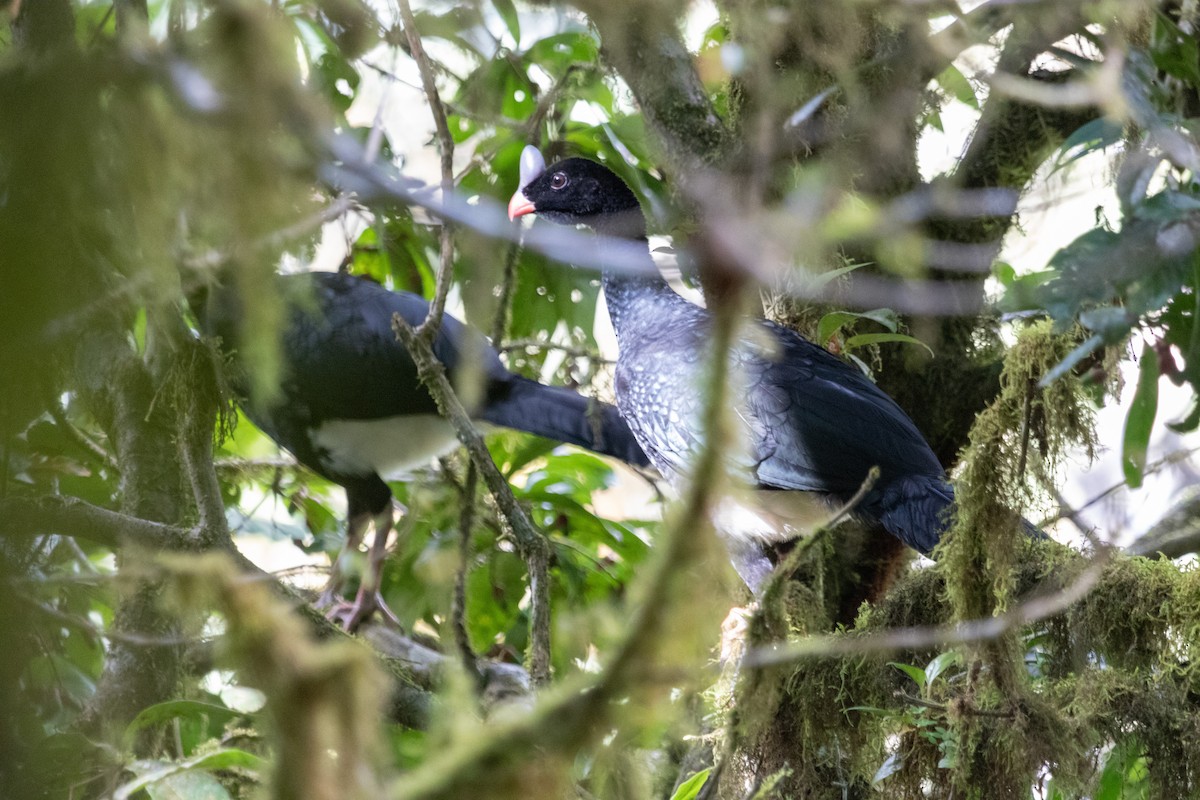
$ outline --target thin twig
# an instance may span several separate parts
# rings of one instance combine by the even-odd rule
[[[528,567],[531,598],[531,622],[529,662],[529,672],[536,686],[548,683],[550,674],[550,611],[548,565],[550,548],[546,537],[535,528],[513,495],[510,487],[492,459],[481,436],[475,428],[447,378],[444,367],[436,358],[429,343],[397,313],[392,320],[393,330],[412,358],[422,382],[430,391],[443,417],[450,421],[497,504],[501,521],[511,535]]]
[[[441,160],[441,189],[444,196],[452,192],[454,188],[453,162],[454,150],[454,141],[449,129],[446,112],[437,89],[432,63],[424,49],[409,0],[397,0],[405,35],[409,44],[410,54],[417,66],[435,124]],[[452,276],[454,250],[451,225],[443,224],[440,231],[440,258],[435,290],[427,317],[417,331],[428,341],[432,342],[440,326]]]
[[[808,637],[800,641],[773,645],[748,651],[741,665],[747,668],[760,668],[807,659],[909,650],[921,650],[958,644],[992,640],[1014,628],[1044,619],[1060,613],[1087,595],[1095,585],[1112,559],[1114,550],[1106,547],[1071,583],[1058,591],[1026,600],[1010,610],[996,616],[943,625],[899,628],[863,636],[820,635]]]
[[[463,668],[472,679],[477,687],[481,686],[483,677],[479,669],[476,656],[471,647],[465,620],[466,606],[466,584],[470,567],[471,549],[471,542],[478,471],[473,461],[468,466],[461,497],[462,506],[459,523],[459,549],[460,561],[455,581],[451,612],[451,623],[455,641]]]
[[[511,242],[506,250],[504,267],[496,309],[492,324],[491,339],[493,346],[500,348],[508,326],[508,313],[516,277],[516,268],[522,248],[518,242]],[[506,352],[511,348],[505,347],[501,350]]]
[[[56,401],[48,405],[49,411],[52,418],[68,436],[74,442],[91,457],[115,474],[119,474],[120,470],[115,458],[107,451],[75,425],[68,419],[62,406]]]
[[[872,489],[882,473],[877,466],[873,466],[855,494],[844,504],[830,515],[826,521],[818,525],[801,541],[794,547],[781,564],[772,571],[764,585],[761,594],[762,599],[755,613],[755,617],[760,617],[776,595],[780,586],[791,576],[807,556],[807,554],[823,536],[854,510]]]
[[[540,351],[549,351],[560,352],[570,357],[579,358],[586,358],[600,364],[615,364],[613,360],[604,358],[593,348],[578,346],[565,345],[552,342],[544,342],[531,339],[519,339],[495,347],[501,352],[505,353],[533,349]]]

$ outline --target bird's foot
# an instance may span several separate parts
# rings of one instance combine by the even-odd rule
[[[347,633],[352,633],[377,610],[386,622],[397,629],[403,630],[398,618],[386,604],[379,592],[370,592],[360,591],[351,603],[335,596],[324,609],[327,618],[341,626]]]
[[[339,588],[329,583],[321,592],[313,603],[313,606],[318,610],[324,612],[329,612],[337,607],[341,605],[347,605],[346,601],[340,596]]]

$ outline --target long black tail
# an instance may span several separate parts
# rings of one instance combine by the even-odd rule
[[[949,526],[951,510],[955,499],[952,485],[939,478],[926,476],[909,476],[889,483],[864,506],[864,511],[875,516],[888,531],[925,555],[929,555]],[[1030,538],[1043,539],[1048,535],[1023,517],[1020,521],[1023,533]]]
[[[491,398],[478,417],[488,422],[579,446],[604,455],[612,456],[635,466],[647,466],[649,461],[616,408],[608,404],[588,399],[570,389],[545,385],[514,374],[503,396]]]

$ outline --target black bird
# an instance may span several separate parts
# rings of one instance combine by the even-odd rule
[[[757,321],[745,327],[730,355],[735,373],[741,373],[736,416],[745,450],[734,458],[738,471],[755,491],[752,503],[736,497],[719,508],[714,522],[726,540],[734,565],[749,587],[756,592],[773,566],[762,546],[795,538],[809,521],[796,517],[797,492],[819,493],[839,503],[848,502],[864,483],[872,466],[880,468],[880,476],[855,510],[923,554],[931,553],[945,527],[954,496],[941,464],[914,424],[895,402],[862,373],[796,333],[771,322]],[[538,150],[528,147],[522,157],[521,187],[509,203],[510,219],[533,213],[557,223],[584,226],[602,235],[599,246],[616,238],[638,240],[643,270],[605,269],[603,286],[619,349],[616,371],[617,405],[653,464],[671,480],[685,476],[702,439],[700,396],[713,316],[674,292],[654,268],[646,241],[645,219],[635,195],[617,175],[601,164],[582,158],[568,158],[546,168]]]
[[[192,301],[203,331],[221,339],[223,348],[235,355],[230,381],[248,418],[310,470],[345,488],[348,503],[347,550],[357,547],[372,519],[376,530],[367,573],[354,603],[330,613],[351,628],[378,606],[377,594],[385,542],[393,524],[392,493],[383,478],[401,476],[457,446],[454,428],[440,416],[434,400],[422,384],[410,355],[394,334],[391,318],[397,313],[414,327],[424,321],[430,305],[422,296],[389,290],[372,280],[340,273],[314,272],[277,277],[286,309],[280,337],[281,382],[273,403],[255,402],[249,395],[254,387],[238,364],[243,312],[240,296],[230,286],[203,291]],[[588,399],[567,388],[547,386],[508,371],[485,337],[445,314],[432,350],[451,375],[468,363],[481,371],[483,382],[479,402],[471,409],[474,420],[523,431],[583,447],[642,467],[650,463],[614,407]],[[339,599],[341,579],[337,564],[320,602],[333,607]]]

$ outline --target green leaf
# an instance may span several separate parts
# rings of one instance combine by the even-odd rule
[[[1150,52],[1151,59],[1156,67],[1166,73],[1187,83],[1192,87],[1200,85],[1200,47],[1194,35],[1188,35],[1172,20],[1161,12],[1157,12],[1151,41]]]
[[[1127,485],[1133,488],[1141,487],[1149,441],[1158,405],[1159,364],[1157,354],[1148,342],[1144,347],[1139,364],[1139,378],[1135,394],[1127,415],[1122,444],[1122,465]]]
[[[139,791],[146,789],[152,798],[171,798],[190,799],[211,798],[219,800],[230,796],[213,777],[211,785],[201,781],[208,790],[215,784],[218,794],[191,793],[171,793],[171,788],[179,777],[190,770],[215,770],[240,768],[256,771],[262,770],[264,762],[260,757],[237,748],[224,748],[203,755],[177,762],[147,761],[136,761],[130,769],[139,776],[118,788],[113,796],[115,800],[126,800]],[[162,790],[157,793],[149,788],[163,782],[167,783],[156,788]],[[185,788],[195,788],[190,782],[185,782]]]
[[[1073,132],[1059,147],[1059,154],[1054,166],[1054,172],[1091,153],[1100,151],[1122,140],[1123,128],[1121,124],[1107,117],[1101,117],[1085,124]]]
[[[894,662],[887,662],[891,665],[905,674],[916,683],[919,688],[923,689],[927,684],[927,678],[925,670],[915,666]]]
[[[947,93],[959,101],[978,111],[979,103],[974,88],[970,82],[959,69],[951,65],[944,70],[935,80]]]
[[[219,705],[190,700],[173,700],[152,705],[142,710],[127,727],[125,733],[126,741],[131,743],[134,736],[141,730],[179,718],[199,720],[207,719],[220,724],[239,716],[238,712]]]
[[[1138,800],[1147,796],[1146,789],[1146,761],[1139,742],[1135,739],[1129,738],[1117,743],[1108,754],[1099,778],[1093,800]]]
[[[672,796],[670,800],[694,800],[703,788],[711,772],[711,768],[707,768],[696,773],[680,784]]]
[[[851,349],[875,344],[895,342],[917,345],[925,348],[932,357],[933,353],[931,348],[923,342],[916,338],[905,334],[893,333],[877,333],[875,334],[858,334],[847,339],[845,345],[846,349]]]
[[[224,800],[232,797],[220,782],[209,772],[197,770],[188,770],[167,777],[146,787],[146,793],[151,800]]]
[[[857,319],[865,319],[878,323],[893,333],[897,330],[899,323],[898,317],[894,311],[886,308],[862,312],[836,311],[823,316],[818,324],[818,342],[823,345],[829,341],[832,336],[846,324]]]
[[[1178,421],[1167,423],[1167,427],[1173,431],[1181,434],[1188,433],[1197,429],[1200,425],[1200,399],[1193,398],[1193,404],[1191,409],[1184,418]]]
[[[925,669],[925,676],[928,683],[932,685],[939,675],[943,673],[949,667],[954,666],[960,663],[960,655],[956,650],[951,652],[943,653],[931,660]]]
[[[818,324],[818,332],[817,339],[818,343],[824,346],[831,339],[834,334],[846,324],[854,320],[858,316],[852,312],[838,311],[826,314],[820,320]]]
[[[503,20],[509,32],[513,39],[514,47],[519,46],[521,38],[521,32],[518,12],[512,0],[493,0],[493,5]]]

